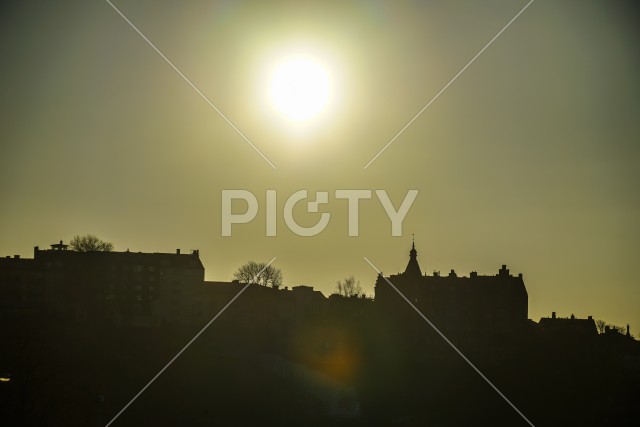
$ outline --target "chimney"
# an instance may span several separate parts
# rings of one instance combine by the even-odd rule
[[[20,259],[20,255],[14,255],[14,259]]]
[[[180,249],[176,249],[176,254],[180,255],[178,254],[180,254]]]
[[[556,319],[556,312],[554,312],[556,311],[552,312],[552,319]]]
[[[588,320],[593,320],[592,316],[590,314],[588,317]]]
[[[510,276],[509,275],[509,270],[508,270],[506,265],[502,265],[502,267],[499,271],[499,276],[504,277]]]
[[[571,318],[572,320],[575,319],[575,315],[573,314],[571,314]]]

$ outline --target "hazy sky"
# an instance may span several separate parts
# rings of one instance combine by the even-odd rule
[[[361,257],[366,256],[388,275],[404,270],[414,232],[422,271],[495,274],[502,263],[523,274],[529,294],[529,316],[535,320],[556,310],[560,315],[595,316],[640,331],[640,295],[637,270],[640,238],[639,146],[640,66],[633,1],[537,0],[365,171],[363,167],[527,2],[523,1],[290,1],[112,1],[278,168],[275,172],[105,1],[5,1],[1,9],[0,152],[0,254],[31,256],[33,245],[45,246],[78,233],[93,233],[113,242],[117,250],[172,252],[199,248],[208,280],[230,280],[236,267],[250,259],[267,261],[276,255],[287,285],[310,284],[328,294],[339,279],[353,274],[370,294],[377,275]],[[295,50],[316,56],[331,73],[331,101],[320,117],[296,128],[276,114],[267,99],[269,73],[276,62]],[[392,237],[390,223],[376,197],[360,203],[360,237],[347,237],[347,203],[332,198],[335,189],[385,189],[396,205],[410,188],[420,192],[405,220],[402,237]],[[328,228],[316,237],[299,237],[286,228],[281,213],[286,198],[298,189],[330,192],[331,200],[323,209],[333,215]],[[246,189],[257,194],[261,207],[253,223],[234,227],[232,237],[221,237],[221,190]],[[264,190],[278,191],[278,237],[265,237]],[[297,212],[301,223],[312,224],[318,215]]]

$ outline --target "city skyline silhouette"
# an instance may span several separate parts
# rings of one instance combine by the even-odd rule
[[[11,349],[0,357],[0,393],[17,423],[87,425],[158,423],[184,423],[205,426],[216,420],[253,421],[238,397],[243,393],[268,422],[367,425],[378,419],[402,425],[467,425],[482,411],[488,424],[634,424],[629,404],[636,398],[640,304],[636,263],[640,231],[639,167],[640,57],[637,47],[639,8],[633,1],[520,0],[395,2],[253,1],[242,2],[195,0],[181,3],[119,0],[42,2],[9,0],[0,7],[3,63],[0,96],[0,340]],[[249,277],[261,269],[261,283],[274,286],[256,286]],[[59,393],[61,405],[44,403]],[[218,401],[208,408],[207,395]]]
[[[279,1],[275,7],[252,5],[219,6],[196,2],[183,6],[113,3],[229,118],[279,167],[275,172],[105,1],[79,5],[72,1],[35,7],[8,4],[2,16],[6,65],[2,72],[0,181],[4,212],[0,217],[0,253],[29,255],[34,241],[45,244],[81,233],[94,233],[113,242],[119,250],[148,251],[200,247],[210,280],[226,279],[245,260],[277,258],[292,283],[314,281],[326,293],[344,276],[368,277],[369,268],[360,257],[391,260],[383,269],[391,274],[403,269],[402,251],[412,232],[419,236],[427,270],[490,271],[503,263],[527,274],[532,312],[541,317],[558,304],[581,316],[598,311],[613,322],[640,324],[634,254],[638,237],[637,155],[638,65],[632,17],[635,9],[625,1],[606,6],[591,2],[577,14],[573,4],[534,2],[365,172],[362,168],[526,3],[496,1],[483,5],[429,5],[398,7],[344,5],[331,9],[311,2],[304,6]],[[270,114],[263,101],[265,76],[274,59],[291,45],[307,47],[332,67],[336,88],[334,107],[316,122],[296,131]],[[391,238],[389,221],[374,200],[361,200],[360,238],[347,237],[346,202],[330,205],[333,221],[321,236],[304,239],[286,230],[281,214],[285,197],[302,188],[315,192],[345,188],[386,189],[395,204],[410,187],[421,191],[404,223],[403,238]],[[262,213],[230,238],[220,237],[220,191],[231,187],[253,190],[263,208],[266,189],[278,189],[278,238],[266,238]],[[327,275],[320,265],[331,261],[338,275]]]
[[[35,246],[33,258],[0,257],[0,321],[4,326],[0,338],[9,348],[0,359],[0,391],[9,420],[17,425],[58,424],[119,425],[152,421],[157,425],[170,425],[185,415],[179,411],[151,409],[148,404],[179,384],[191,408],[193,426],[215,422],[280,424],[284,421],[325,425],[369,425],[373,422],[413,425],[442,422],[461,426],[478,417],[477,407],[492,407],[486,421],[496,425],[551,425],[560,420],[578,425],[598,425],[615,420],[616,425],[633,425],[632,403],[637,396],[640,343],[626,330],[588,318],[549,316],[533,322],[528,316],[527,293],[522,274],[513,275],[504,264],[496,274],[422,274],[416,248],[412,243],[404,272],[376,279],[374,298],[339,288],[328,298],[310,286],[286,286],[280,282],[260,282],[259,277],[275,259],[260,268],[254,279],[219,282],[206,281],[199,251],[166,253],[118,252],[84,236],[90,247],[74,238],[72,247],[61,241],[45,249]],[[292,394],[283,401],[252,397],[249,403],[258,413],[241,413],[239,398],[251,390],[276,388]],[[547,382],[553,378],[558,393],[580,378],[590,384],[558,406]],[[454,407],[462,392],[476,403],[460,413]],[[43,405],[51,392],[61,394],[55,407]],[[217,379],[209,385],[192,379],[198,374]],[[212,407],[200,399],[209,392],[217,395]],[[152,355],[143,350],[154,340],[160,352]],[[210,389],[221,380],[231,395]],[[600,405],[584,407],[583,402],[601,399],[608,396]],[[66,406],[82,406],[68,414]],[[601,371],[592,371],[593,364],[603,365]],[[182,374],[193,380],[185,383],[179,379]],[[82,402],[88,392],[94,400]]]

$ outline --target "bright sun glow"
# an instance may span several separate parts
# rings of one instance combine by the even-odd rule
[[[305,121],[319,114],[324,108],[329,100],[330,90],[329,76],[325,68],[312,58],[301,56],[287,59],[276,66],[271,76],[270,89],[271,100],[278,112],[288,119],[297,122]]]

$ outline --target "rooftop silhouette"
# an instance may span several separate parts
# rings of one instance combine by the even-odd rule
[[[0,257],[0,320],[4,326],[0,338],[7,349],[0,358],[0,376],[10,380],[0,383],[3,411],[17,425],[63,424],[68,425],[103,425],[207,322],[229,307],[117,422],[132,424],[179,425],[185,413],[197,414],[192,425],[208,425],[214,422],[237,423],[332,425],[369,425],[373,423],[467,425],[472,422],[496,425],[521,425],[522,421],[407,304],[387,283],[387,279],[458,346],[537,425],[605,425],[634,425],[633,403],[640,389],[640,345],[629,332],[605,325],[600,332],[593,318],[559,317],[555,313],[536,322],[527,318],[528,297],[522,273],[514,276],[504,264],[495,275],[423,274],[413,242],[405,272],[375,280],[375,297],[326,295],[306,285],[279,288],[229,281],[206,281],[199,251],[163,253],[93,251],[77,253],[60,241],[44,251],[35,246],[33,258]],[[34,411],[55,395],[60,408],[43,413]],[[78,417],[68,415],[70,408],[83,408],[85,415]],[[172,384],[180,384],[180,396],[171,396]],[[33,382],[27,378],[49,378]],[[241,296],[229,304],[246,287]]]

